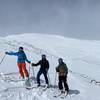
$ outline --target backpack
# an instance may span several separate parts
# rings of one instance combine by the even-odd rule
[[[67,69],[67,66],[65,65],[60,65],[59,68],[59,76],[66,76],[68,72],[66,69]]]

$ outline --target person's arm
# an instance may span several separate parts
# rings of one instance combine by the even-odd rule
[[[47,59],[46,66],[46,70],[48,73],[49,67],[49,63]]]
[[[39,61],[39,62],[35,64],[33,63],[32,62],[32,66],[36,66],[40,65],[41,61]]]
[[[59,66],[56,67],[56,72],[59,72]]]
[[[12,52],[5,52],[5,54],[10,55],[18,56],[18,52],[14,52],[10,51]]]
[[[65,69],[67,75],[68,73],[68,68],[66,64],[65,63]]]
[[[47,63],[47,68],[48,70],[50,66],[48,60]]]
[[[28,60],[26,55],[25,53],[25,58],[26,62],[30,63],[32,62]]]

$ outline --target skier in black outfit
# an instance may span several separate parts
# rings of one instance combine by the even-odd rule
[[[49,68],[49,63],[47,59],[46,60],[46,55],[44,53],[42,56],[42,59],[37,63],[36,64],[32,63],[32,66],[36,66],[40,65],[41,66],[39,71],[37,75],[37,82],[38,86],[42,85],[40,83],[40,77],[42,73],[44,75],[47,86],[49,86],[48,78],[47,75]]]
[[[63,94],[63,85],[64,83],[65,92],[66,90],[68,94],[69,90],[69,88],[67,83],[67,79],[68,69],[66,64],[64,63],[62,58],[59,58],[58,60],[59,64],[56,68],[56,72],[58,72],[59,80],[59,91],[60,89]]]

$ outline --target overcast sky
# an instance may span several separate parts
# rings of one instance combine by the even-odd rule
[[[89,39],[100,39],[100,0],[0,0],[0,35],[3,36],[8,34],[25,33],[42,33],[59,34],[64,35],[68,37],[76,38]]]

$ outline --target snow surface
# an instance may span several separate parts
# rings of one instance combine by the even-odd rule
[[[99,96],[100,90],[100,76],[99,78],[100,72],[100,55],[100,49],[99,51],[100,45],[100,41],[92,40],[80,40],[68,38],[61,36],[53,35],[33,34],[24,34],[20,35],[16,35],[8,36],[4,38],[0,37],[0,62],[5,54],[5,51],[17,51],[19,46],[23,46],[28,57],[32,62],[39,62],[37,61],[41,59],[41,54],[46,54],[50,64],[49,77],[50,75],[51,84],[54,85],[55,77],[56,73],[55,72],[55,67],[57,66],[59,57],[62,57],[68,66],[69,70],[68,78],[68,82],[70,89],[70,95],[69,95],[64,99],[67,100],[100,100],[100,94]],[[41,94],[39,94],[40,89],[34,88],[31,90],[27,90],[24,88],[19,87],[22,86],[23,82],[9,82],[3,81],[2,76],[8,76],[14,79],[18,79],[19,77],[18,70],[16,62],[16,57],[7,55],[4,60],[0,66],[0,100],[59,100],[62,98],[54,98],[53,96],[56,91],[57,93],[57,89],[49,89]],[[35,69],[34,67],[35,73],[35,77],[39,68],[40,67],[36,67]],[[27,68],[29,71],[29,66],[27,63]],[[44,80],[43,76],[40,78]],[[31,69],[31,75],[32,73],[32,67]]]

